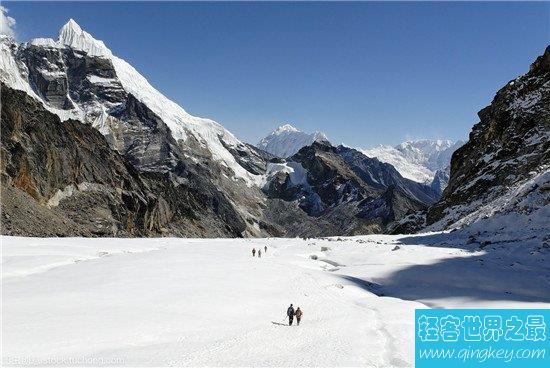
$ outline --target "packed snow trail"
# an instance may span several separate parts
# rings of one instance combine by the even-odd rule
[[[425,304],[389,297],[380,297],[369,291],[369,280],[375,281],[412,264],[430,264],[441,258],[469,257],[462,249],[438,248],[402,244],[400,251],[393,251],[397,237],[372,236],[357,238],[345,238],[341,243],[331,239],[200,239],[45,239],[4,237],[2,261],[3,365],[14,365],[21,361],[42,365],[65,365],[192,366],[329,366],[408,367],[413,365],[413,317],[415,308],[424,308]],[[287,326],[286,310],[290,303],[304,311],[301,326]],[[269,250],[259,258],[251,256],[251,248],[263,248],[266,244]],[[450,303],[468,305],[455,299]],[[321,252],[321,245],[332,248]],[[542,303],[530,303],[535,308]]]

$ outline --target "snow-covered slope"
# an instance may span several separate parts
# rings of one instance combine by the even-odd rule
[[[505,241],[509,239],[518,240],[537,239],[544,242],[550,241],[550,166],[546,165],[538,169],[531,177],[520,181],[510,187],[505,191],[492,196],[492,200],[486,201],[478,200],[468,204],[457,206],[449,210],[444,218],[428,227],[424,230],[445,228],[452,229],[464,228],[469,233],[484,236],[492,242]]]
[[[196,141],[202,147],[216,160],[232,170],[236,176],[245,180],[249,183],[258,183],[260,178],[246,170],[231,153],[230,149],[248,151],[247,147],[221,125],[211,120],[192,116],[181,107],[158,91],[131,65],[111,52],[102,41],[97,40],[83,29],[71,18],[61,29],[57,41],[46,38],[35,39],[28,43],[18,44],[3,35],[2,42],[2,56],[0,75],[2,82],[15,89],[23,90],[32,96],[40,99],[49,110],[59,115],[63,120],[71,118],[92,124],[105,135],[117,133],[112,131],[110,114],[117,107],[115,103],[99,98],[93,101],[73,100],[66,85],[70,83],[61,55],[67,49],[77,52],[76,57],[93,57],[111,62],[117,75],[109,78],[98,76],[87,79],[91,84],[99,86],[104,89],[109,87],[113,90],[122,88],[125,93],[131,94],[155,113],[169,128],[174,139],[186,145]],[[20,60],[16,60],[24,50],[32,50],[45,55],[46,62],[45,67],[37,72],[50,86],[55,82],[55,90],[64,92],[63,98],[67,101],[64,106],[57,106],[46,96],[40,96],[29,81],[29,68]]]
[[[291,156],[297,152],[303,147],[311,144],[318,140],[327,141],[327,137],[321,132],[307,133],[301,131],[289,124],[284,124],[264,138],[257,144],[257,147],[276,156],[284,158]]]
[[[424,139],[420,140],[406,141],[394,147],[385,145],[380,145],[372,148],[360,150],[366,155],[370,157],[375,157],[381,161],[393,165],[400,173],[404,177],[422,183],[431,182],[434,178],[437,170],[443,170],[449,165],[451,158],[453,152],[465,142],[460,141]]]
[[[479,250],[479,244],[465,244],[466,239],[453,237],[455,233],[435,233],[418,236],[376,236],[318,239],[188,239],[158,238],[154,239],[2,238],[2,359],[5,366],[23,362],[27,365],[100,366],[273,366],[406,367],[414,366],[414,310],[431,306],[453,308],[549,308],[550,269],[544,260],[549,254],[536,250],[530,243],[498,245],[494,244]],[[288,327],[285,312],[291,302],[305,313],[300,326]],[[261,259],[251,257],[251,248],[262,249],[268,247]]]

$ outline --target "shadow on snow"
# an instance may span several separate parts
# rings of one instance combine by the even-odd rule
[[[430,247],[446,247],[463,249],[467,252],[484,251],[484,254],[475,254],[444,259],[432,264],[412,265],[396,271],[387,277],[383,278],[356,277],[347,275],[339,275],[344,279],[376,295],[394,297],[406,300],[419,301],[431,307],[438,307],[438,305],[430,302],[430,299],[462,298],[467,300],[482,301],[550,302],[550,252],[537,248],[535,243],[529,240],[516,242],[494,242],[487,244],[466,244],[467,237],[452,233],[448,234],[430,234],[400,238],[402,244],[420,244]]]

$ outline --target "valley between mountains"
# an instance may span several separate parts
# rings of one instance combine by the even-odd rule
[[[239,140],[216,121],[193,116],[155,89],[138,71],[70,19],[61,29],[57,39],[39,38],[20,44],[4,34],[1,39],[2,123],[2,234],[23,236],[150,237],[163,236],[196,237],[334,236],[445,230],[466,227],[481,222],[491,222],[490,227],[539,233],[547,243],[548,227],[538,220],[548,212],[549,118],[550,49],[534,61],[528,72],[503,86],[490,105],[479,113],[480,121],[473,128],[468,141],[429,140],[409,141],[394,147],[355,148],[332,143],[323,133],[304,133],[287,123],[254,145]],[[527,226],[516,229],[498,225],[512,219]]]

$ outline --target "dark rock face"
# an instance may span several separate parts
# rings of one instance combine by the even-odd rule
[[[111,149],[103,136],[93,127],[74,121],[62,121],[55,115],[45,110],[41,104],[23,92],[13,90],[2,84],[1,146],[2,162],[2,191],[7,194],[3,199],[3,233],[22,235],[46,235],[145,236],[166,233],[185,236],[240,236],[244,230],[244,224],[224,195],[209,182],[205,182],[191,171],[185,171],[185,175],[194,179],[188,182],[174,179],[170,173],[142,174],[125,158]],[[38,229],[32,225],[33,217],[41,221],[41,225]],[[25,220],[21,217],[23,213],[30,217]]]
[[[307,172],[307,179],[308,183],[311,188],[310,195],[307,200],[303,202],[302,206],[308,213],[313,214],[320,213],[328,207],[351,201],[360,201],[367,198],[375,197],[379,192],[360,179],[347,164],[338,154],[335,148],[327,142],[315,142],[310,146],[303,147],[296,155],[292,156],[292,160],[301,164]]]
[[[68,82],[62,56],[58,49],[37,47],[29,44],[29,47],[19,51],[19,59],[25,64],[28,69],[28,76],[29,82],[43,99],[49,103],[54,107],[65,110],[74,107],[68,96]]]
[[[50,106],[64,110],[73,109],[75,100],[88,116],[88,121],[105,120],[103,130],[111,146],[129,159],[131,163],[141,170],[165,171],[173,167],[178,158],[177,144],[172,137],[166,124],[146,106],[124,90],[117,77],[116,72],[110,60],[68,48],[59,48],[39,46],[29,44],[18,49],[17,57],[27,67],[29,82],[36,93],[44,99]]]
[[[233,156],[239,164],[249,172],[256,175],[260,175],[266,172],[266,162],[273,158],[272,155],[253,146],[249,144],[245,144],[244,147],[234,147],[227,145],[222,139],[221,141],[224,146]]]
[[[4,160],[3,173],[4,178],[3,183],[14,187],[26,193],[41,205],[54,205],[65,192],[81,191],[85,197],[91,192],[100,193],[93,201],[86,201],[87,206],[82,203],[79,210],[89,209],[89,222],[101,221],[93,213],[102,210],[108,214],[93,231],[103,234],[116,234],[119,230],[131,234],[135,232],[139,233],[149,205],[144,186],[136,170],[121,157],[110,149],[102,135],[94,129],[74,121],[61,122],[58,117],[48,112],[37,102],[22,92],[12,90],[2,85],[2,151]]]
[[[136,99],[133,95],[128,94],[124,102],[118,108],[114,109],[110,112],[110,116],[116,119],[112,123],[114,135],[108,135],[116,142],[115,145],[119,147],[119,150],[131,163],[142,171],[168,171],[174,169],[178,160],[182,159],[180,151],[177,144],[170,134],[170,130],[163,121],[141,102]]]
[[[491,104],[478,113],[480,120],[472,129],[468,142],[453,154],[451,163],[449,183],[443,194],[442,199],[429,209],[427,216],[427,225],[438,223],[438,227],[443,228],[471,212],[479,206],[496,198],[509,188],[550,163],[550,47],[532,64],[528,73],[510,82],[498,91]]]

